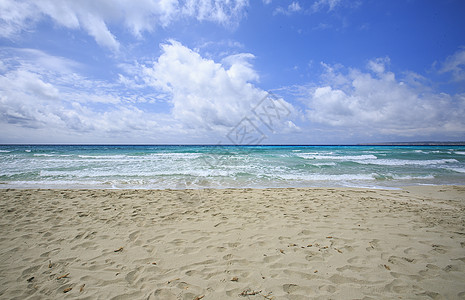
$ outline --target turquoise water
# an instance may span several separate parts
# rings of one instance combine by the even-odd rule
[[[0,188],[110,188],[177,189],[194,188],[277,187],[351,187],[392,188],[409,185],[465,184],[465,146],[459,146],[83,146],[59,146],[5,145],[0,147]]]

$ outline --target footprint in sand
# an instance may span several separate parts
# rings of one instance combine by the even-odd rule
[[[361,267],[349,265],[345,265],[347,266],[337,268],[335,269],[339,272],[350,271],[358,273],[363,273],[370,269],[366,267]]]
[[[150,295],[148,299],[156,299],[173,300],[177,300],[178,298],[177,296],[168,289],[157,289],[154,293]]]
[[[138,230],[133,232],[129,235],[129,241],[132,242],[136,241],[140,235],[140,231]]]
[[[319,290],[328,292],[329,293],[333,293],[337,291],[335,290],[337,290],[335,286],[331,285],[321,285],[323,286],[319,286]]]
[[[283,256],[280,255],[274,255],[270,256],[266,256],[263,260],[264,263],[272,263],[278,260]]]
[[[125,278],[127,282],[131,284],[131,285],[135,283],[135,282],[139,280],[141,269],[142,271],[142,267],[137,267],[135,270],[131,271],[127,274]]]
[[[282,287],[284,292],[288,293],[289,294],[295,292],[299,290],[299,286],[295,284],[284,284]]]

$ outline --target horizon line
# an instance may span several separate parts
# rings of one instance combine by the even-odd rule
[[[363,143],[319,144],[208,144],[210,143],[203,144],[199,143],[199,144],[163,143],[157,144],[133,143],[0,143],[0,146],[219,146],[226,146],[230,147],[235,146],[247,147],[272,146],[465,146],[465,141],[459,141],[455,142],[449,141],[445,142],[433,141],[423,141],[421,142],[385,142]]]

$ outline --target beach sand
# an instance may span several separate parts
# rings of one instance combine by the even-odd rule
[[[292,188],[288,189],[164,190],[0,190],[0,299],[9,299],[192,299],[465,299],[465,186],[422,186],[393,190]]]

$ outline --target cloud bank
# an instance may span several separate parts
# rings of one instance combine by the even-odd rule
[[[243,16],[248,5],[248,0],[140,0],[136,1],[124,0],[101,0],[97,1],[85,0],[76,1],[72,0],[43,0],[37,1],[27,0],[23,1],[3,0],[0,4],[0,37],[14,38],[24,30],[32,30],[37,23],[48,18],[58,25],[70,29],[86,31],[99,45],[114,51],[119,51],[120,43],[109,27],[121,24],[135,36],[141,38],[144,31],[152,32],[159,26],[165,27],[177,20],[184,18],[193,18],[199,21],[208,21],[228,26],[235,26]]]
[[[355,134],[360,137],[407,137],[434,138],[438,139],[462,137],[465,132],[465,94],[452,95],[433,91],[419,74],[408,73],[400,80],[396,74],[389,71],[389,58],[385,57],[369,61],[365,71],[358,69],[323,64],[325,71],[322,77],[322,83],[307,89],[307,95],[302,98],[306,106],[306,114],[310,122],[329,126],[329,128],[346,130],[348,134]]]
[[[226,57],[220,62],[205,58],[198,53],[176,41],[171,41],[160,45],[162,54],[150,64],[137,63],[131,67],[125,66],[118,78],[113,82],[91,80],[79,74],[79,64],[65,58],[48,55],[42,51],[27,49],[3,49],[3,71],[0,76],[0,120],[2,127],[8,130],[11,140],[22,138],[50,142],[55,139],[66,138],[75,142],[129,142],[135,139],[139,142],[158,142],[167,143],[176,141],[180,136],[192,138],[191,142],[205,142],[205,138],[211,137],[210,142],[215,143],[243,118],[251,113],[252,108],[268,93],[255,86],[259,78],[251,62],[255,56],[248,53],[237,54]],[[169,106],[169,111],[162,113],[158,112],[157,105]]]

